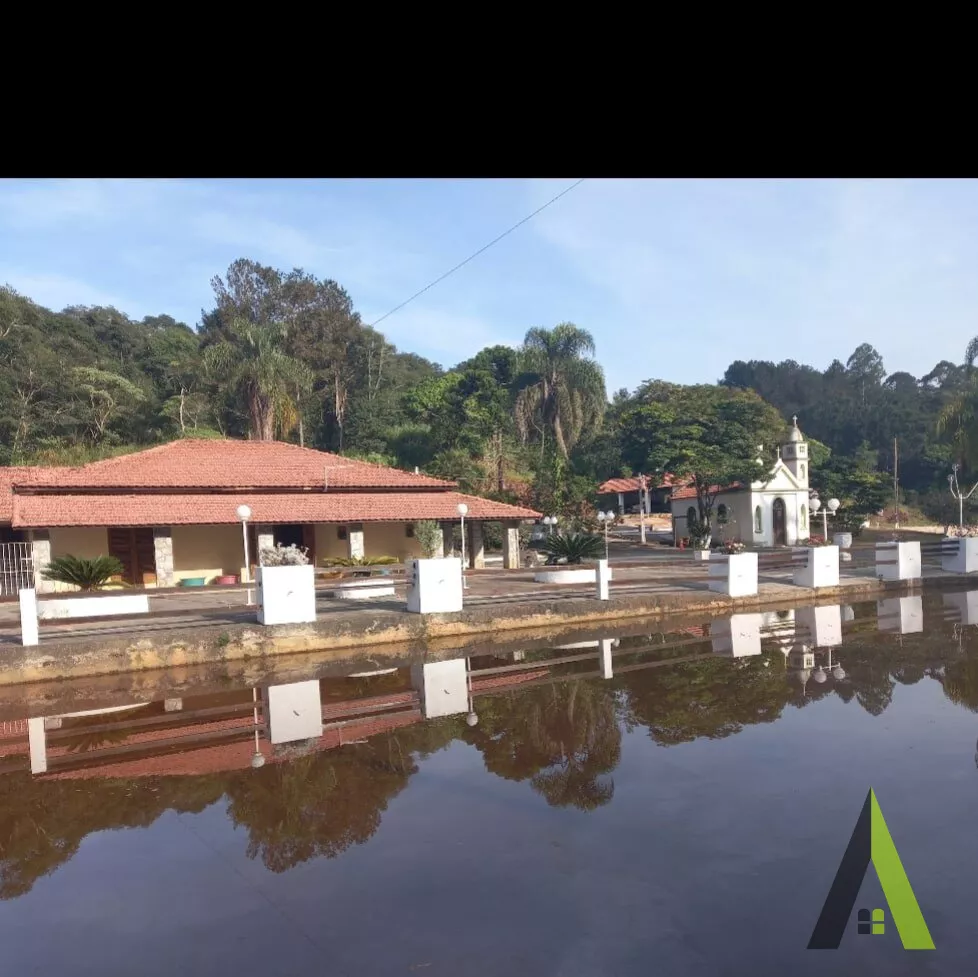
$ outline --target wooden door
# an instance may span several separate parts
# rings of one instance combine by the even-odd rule
[[[774,541],[775,545],[786,545],[787,541],[786,536],[786,506],[784,500],[780,497],[775,499],[773,506],[773,521]]]
[[[306,548],[309,561],[312,565],[316,566],[315,541],[315,525],[307,524],[302,525],[302,546]]]
[[[108,530],[108,544],[109,554],[117,558],[123,565],[123,580],[131,584],[140,586],[144,585],[144,575],[155,575],[155,549],[152,528],[123,528],[115,527]]]

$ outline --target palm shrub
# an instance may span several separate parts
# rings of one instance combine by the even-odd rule
[[[396,564],[398,561],[396,557],[390,556],[365,556],[361,557],[329,557],[322,560],[323,567],[358,567],[388,565]]]
[[[603,542],[601,537],[594,534],[579,532],[563,532],[550,534],[542,551],[547,555],[547,565],[564,564],[580,564],[586,560],[600,558],[603,553]]]
[[[116,557],[103,555],[93,558],[80,558],[73,555],[66,555],[54,559],[42,570],[41,575],[45,580],[77,586],[82,591],[89,592],[101,589],[114,577],[120,576],[125,570],[122,564]]]

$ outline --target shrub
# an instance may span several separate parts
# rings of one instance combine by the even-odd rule
[[[286,546],[277,543],[272,547],[266,547],[261,550],[260,559],[262,565],[267,567],[308,565],[309,561],[306,548],[301,548],[293,544]]]
[[[742,553],[746,550],[746,544],[738,539],[726,541],[723,545],[723,551],[728,554],[731,555]]]
[[[432,520],[422,520],[414,523],[414,535],[420,545],[422,558],[434,558],[442,543],[442,534],[439,524]]]
[[[602,537],[593,534],[571,532],[567,533],[555,533],[548,537],[543,551],[547,556],[547,565],[554,565],[559,563],[572,564],[580,564],[586,559],[596,559],[601,557],[604,551]]]
[[[77,586],[82,591],[95,591],[101,589],[114,577],[120,576],[124,571],[122,563],[116,557],[101,555],[94,558],[79,558],[72,555],[68,555],[52,560],[41,572],[43,579]]]
[[[949,526],[947,532],[948,537],[969,538],[978,537],[978,526],[966,526],[962,527],[956,526]]]
[[[321,561],[324,567],[362,567],[371,566],[390,565],[398,563],[398,559],[392,556],[377,556],[373,557],[354,557],[350,558],[340,557],[333,557],[325,558]]]

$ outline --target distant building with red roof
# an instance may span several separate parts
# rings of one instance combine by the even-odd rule
[[[483,561],[482,523],[500,521],[513,531],[521,521],[538,518],[536,511],[459,493],[453,482],[280,442],[188,439],[77,467],[0,469],[0,542],[19,539],[31,543],[38,590],[53,589],[38,573],[52,558],[69,554],[84,558],[108,553],[121,559],[129,583],[168,586],[189,578],[241,575],[244,557],[239,505],[250,507],[251,556],[273,542],[305,546],[316,563],[325,557],[392,556],[401,560],[421,555],[412,527],[417,520],[438,520],[446,531],[459,521],[458,504],[467,504],[468,551],[475,567]],[[519,566],[515,532],[504,534],[506,565]]]
[[[619,515],[640,511],[642,504],[642,491],[644,486],[648,497],[645,512],[668,512],[670,496],[676,483],[670,473],[659,479],[640,475],[632,477],[621,477],[609,479],[600,485],[598,491],[600,508],[616,507]],[[646,484],[642,484],[643,478],[646,478]]]

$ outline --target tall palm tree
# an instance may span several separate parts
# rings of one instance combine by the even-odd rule
[[[520,353],[522,375],[518,382],[519,391],[516,402],[516,419],[524,442],[529,438],[531,429],[538,430],[543,448],[549,435],[552,439],[560,455],[566,458],[586,427],[600,425],[607,402],[603,371],[593,358],[595,343],[591,333],[570,323],[561,323],[552,329],[532,328],[527,332]]]
[[[955,394],[942,411],[938,420],[938,431],[947,437],[954,447],[958,460],[968,468],[974,468],[978,463],[978,371],[975,367],[975,363],[978,358],[978,335],[969,342],[965,355],[965,382],[963,388]]]
[[[307,366],[286,352],[286,329],[281,323],[255,323],[242,318],[234,318],[227,331],[227,337],[204,351],[205,368],[244,401],[249,417],[249,435],[252,439],[267,441],[275,438],[277,428],[286,432],[297,416],[296,399],[300,392],[311,389],[313,377]]]

